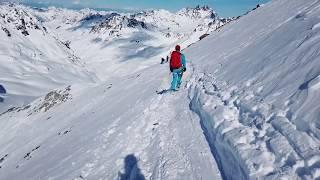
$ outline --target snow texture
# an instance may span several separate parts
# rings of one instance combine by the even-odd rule
[[[320,63],[319,59],[320,47],[320,2],[315,0],[274,0],[225,25],[215,12],[208,7],[186,8],[174,14],[164,10],[152,10],[134,14],[97,11],[86,9],[78,11],[57,8],[39,9],[13,4],[5,4],[0,6],[0,61],[2,65],[0,71],[0,179],[32,180],[37,179],[121,179],[185,180],[238,179],[320,179],[320,173],[320,103]],[[180,91],[161,94],[155,92],[169,87],[171,75],[166,64],[160,64],[161,57],[166,57],[177,43],[181,44],[187,59],[187,71],[184,75]],[[199,37],[207,33],[211,34],[200,41]]]
[[[192,101],[192,108],[200,117],[208,139],[216,159],[226,179],[238,179],[240,174],[241,179],[253,179],[260,177],[271,179],[314,179],[319,178],[320,166],[319,132],[320,98],[319,83],[320,63],[319,59],[320,47],[319,41],[320,33],[317,24],[319,23],[320,7],[319,1],[274,1],[240,19],[232,24],[186,50],[186,54],[198,70],[194,76],[192,93],[188,93]],[[204,47],[210,47],[210,52]]]

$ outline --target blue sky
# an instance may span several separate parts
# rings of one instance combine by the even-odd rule
[[[176,11],[185,7],[194,7],[199,4],[200,5],[208,5],[214,9],[219,15],[223,17],[230,16],[235,16],[240,15],[256,6],[256,4],[266,3],[271,0],[19,0],[21,2],[38,6],[47,6],[52,5],[61,7],[76,8],[86,7],[93,8],[100,8],[123,9],[129,9],[135,10],[148,9],[152,8],[157,9],[162,8],[167,9],[171,11]]]

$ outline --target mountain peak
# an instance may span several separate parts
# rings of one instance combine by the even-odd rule
[[[46,31],[46,28],[41,25],[41,24],[36,17],[29,13],[25,7],[21,5],[12,3],[8,3],[3,6],[0,6],[0,19],[3,23],[3,26],[13,26],[16,30],[20,31],[23,35],[27,36],[29,35],[29,31],[27,30],[33,29],[40,30],[44,32]],[[3,28],[7,29],[8,28],[2,27]]]
[[[185,16],[193,18],[208,18],[215,19],[217,17],[217,13],[211,8],[208,6],[202,6],[202,7],[198,5],[198,6],[192,8],[190,7],[184,8],[176,13],[181,16]]]

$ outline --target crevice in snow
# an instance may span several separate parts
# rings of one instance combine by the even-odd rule
[[[220,134],[217,132],[219,129],[217,124],[213,124],[213,118],[208,112],[203,109],[203,105],[199,99],[200,93],[199,87],[192,86],[190,92],[189,96],[192,96],[189,108],[199,116],[200,120],[201,127],[208,143],[211,149],[213,155],[220,171],[223,179],[249,179],[247,170],[233,150],[233,147],[229,146],[226,142],[225,144],[223,134]]]

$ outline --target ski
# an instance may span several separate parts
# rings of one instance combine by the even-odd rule
[[[165,89],[163,90],[157,90],[156,93],[162,95],[160,94],[164,94],[170,92],[175,92],[179,90]]]

